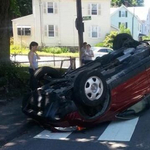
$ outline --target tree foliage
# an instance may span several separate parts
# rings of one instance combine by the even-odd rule
[[[111,31],[110,34],[106,35],[105,39],[104,39],[103,43],[99,43],[95,45],[97,46],[101,46],[108,47],[112,48],[113,46],[113,41],[117,34],[118,35],[120,33],[127,33],[131,35],[131,33],[129,28],[125,28],[124,24],[121,24],[119,30],[120,31]]]
[[[32,13],[32,0],[3,0],[2,2],[1,0],[0,11],[0,21],[1,19],[0,26],[0,57],[0,61],[9,61],[10,59],[10,35],[11,23],[11,19],[18,16],[29,15],[27,14]]]
[[[131,35],[131,32],[129,28],[125,28],[125,25],[123,24],[121,24],[119,29],[119,33],[127,33]]]
[[[17,2],[18,9],[20,13],[20,16],[23,16],[28,15],[32,13],[32,0],[16,0]]]
[[[102,44],[106,47],[108,47],[112,48],[113,46],[113,41],[116,36],[118,33],[117,31],[111,31],[109,35],[106,36],[103,42],[105,44]]]
[[[150,35],[148,36],[144,36],[143,35],[142,40],[150,40]]]
[[[11,0],[11,6],[10,4],[11,8],[10,11],[11,9],[11,18],[13,19],[14,18],[28,15],[32,13],[32,0]]]
[[[132,7],[133,6],[143,6],[144,0],[112,0],[111,3],[112,6],[117,6],[115,7],[119,6],[123,5],[121,4]]]
[[[10,0],[10,14],[12,19],[14,15],[16,16],[20,16],[21,15],[19,10],[19,6],[18,5],[17,0]]]
[[[10,17],[10,4],[11,6],[10,0],[3,0],[5,1],[1,1],[0,10],[0,21],[1,19],[0,24],[0,61],[9,61],[10,52],[9,51],[9,29],[10,21],[9,23]]]

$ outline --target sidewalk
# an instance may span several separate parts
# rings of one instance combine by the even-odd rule
[[[11,101],[0,101],[0,147],[7,143],[9,141],[10,141],[15,138],[22,134],[31,126],[32,126],[32,122],[29,122],[27,117],[22,113],[21,108],[22,98],[17,98]]]

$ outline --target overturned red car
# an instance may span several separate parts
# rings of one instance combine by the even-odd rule
[[[22,111],[28,116],[34,119],[43,124],[51,127],[57,129],[62,129],[67,127],[69,129],[78,129],[78,127],[84,128],[93,126],[100,123],[113,120],[120,118],[125,119],[129,119],[135,116],[142,111],[149,107],[150,101],[150,47],[148,42],[146,41],[139,42],[132,39],[132,37],[126,34],[119,34],[114,40],[114,51],[111,53],[102,57],[100,57],[93,61],[85,65],[74,70],[71,70],[60,76],[59,72],[53,68],[47,67],[43,67],[38,70],[35,74],[40,86],[35,91],[31,92],[24,97],[22,105]],[[41,81],[43,85],[41,87]]]

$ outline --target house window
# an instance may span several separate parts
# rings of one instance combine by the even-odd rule
[[[127,17],[128,16],[128,12],[126,11],[119,11],[119,17]]]
[[[54,11],[53,2],[48,2],[47,5],[48,3],[48,8],[47,9],[48,13],[53,13]]]
[[[118,28],[120,28],[121,22],[118,23]]]
[[[95,38],[99,38],[100,36],[100,27],[95,25],[91,27],[91,35],[90,33],[91,36],[89,37]]]
[[[51,37],[55,37],[58,36],[58,27],[55,25],[46,25],[45,28],[45,36]]]
[[[125,11],[121,11],[121,17],[125,17]]]
[[[125,17],[128,17],[128,13],[129,12],[125,11],[125,15],[126,13]]]
[[[127,29],[128,27],[128,23],[126,21],[125,26]]]
[[[48,28],[48,33],[49,37],[54,37],[54,25],[49,25]]]
[[[97,4],[92,4],[92,7],[91,12],[92,10],[91,14],[93,15],[97,15]]]
[[[44,5],[43,9],[44,7],[44,13],[55,14],[57,13],[57,3],[53,2],[44,2],[43,7]]]
[[[128,23],[127,22],[123,23],[119,22],[118,27],[119,29],[122,24],[125,28],[128,28]]]
[[[88,7],[88,15],[101,15],[101,5],[99,4],[89,4]]]
[[[17,30],[18,35],[29,36],[31,35],[31,27],[25,26],[19,26],[18,25]]]
[[[141,24],[140,25],[139,23],[138,28],[141,33]]]

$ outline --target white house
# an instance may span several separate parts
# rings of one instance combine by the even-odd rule
[[[141,30],[141,34],[147,35],[147,37],[150,33],[150,9],[147,7],[128,7],[128,10],[137,16],[138,16],[138,17],[142,22]]]
[[[111,8],[111,25],[117,28],[119,28],[120,24],[124,24],[126,28],[129,28],[133,37],[135,40],[139,40],[139,36],[142,34],[147,35],[149,35],[150,29],[150,15],[148,9],[144,7],[127,7],[123,5],[117,8]]]
[[[117,8],[111,8],[111,24],[116,27],[119,28],[121,24],[124,24],[126,28],[129,28],[134,39],[137,40],[138,40],[139,33],[141,32],[142,21],[137,17],[139,16],[137,16],[128,10],[128,8],[123,5]]]
[[[78,46],[78,36],[77,31],[75,25],[75,21],[77,16],[76,7],[76,0],[32,0],[33,14],[23,17],[12,20],[13,24],[13,29],[14,43],[19,44],[28,45],[32,41],[37,41],[40,45],[51,46]],[[84,40],[92,45],[94,45],[99,42],[103,41],[106,35],[106,34],[110,32],[110,0],[82,0],[82,16],[91,16],[91,20],[84,21]]]

